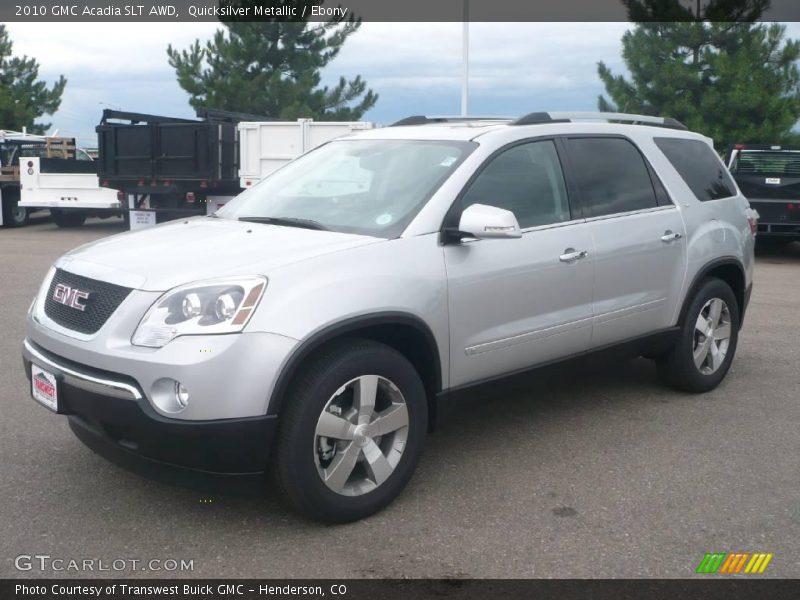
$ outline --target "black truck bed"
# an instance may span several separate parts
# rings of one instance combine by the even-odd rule
[[[128,192],[147,186],[149,193],[156,193],[160,186],[182,192],[214,189],[218,194],[233,193],[239,190],[238,173],[238,146],[237,123],[243,119],[264,120],[263,117],[209,110],[198,112],[199,119],[185,119],[105,109],[100,124],[96,127],[99,148],[98,175],[103,185]]]

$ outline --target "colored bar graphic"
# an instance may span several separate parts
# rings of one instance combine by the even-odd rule
[[[742,572],[746,574],[763,574],[773,557],[773,553],[756,553],[738,552],[736,553],[706,553],[700,564],[696,570],[697,573],[710,574],[718,573],[723,574],[737,574]]]
[[[760,574],[764,572],[767,566],[773,557],[773,553],[754,553],[751,559],[745,568],[744,573]]]
[[[698,573],[716,573],[726,556],[726,553],[706,553],[696,571]]]
[[[748,553],[730,553],[719,571],[721,573],[738,573],[743,566],[746,560],[751,555]]]
[[[739,561],[735,568],[735,573],[739,573],[745,564],[745,563],[747,559],[750,555],[750,553],[742,553]]]

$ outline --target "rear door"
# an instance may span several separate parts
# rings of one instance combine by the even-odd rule
[[[577,136],[565,138],[572,179],[592,236],[595,252],[595,276],[593,290],[593,332],[591,345],[596,348],[653,332],[671,326],[684,277],[686,257],[685,230],[682,217],[641,152],[631,140],[622,136]]]
[[[488,160],[463,193],[454,209],[456,223],[462,209],[476,203],[496,206],[514,212],[522,230],[522,238],[466,240],[456,245],[445,245],[444,251],[448,280],[448,297],[450,324],[451,383],[453,387],[515,371],[536,364],[587,350],[591,335],[591,309],[594,254],[589,226],[571,208],[556,142],[553,138],[520,142],[501,150]]]

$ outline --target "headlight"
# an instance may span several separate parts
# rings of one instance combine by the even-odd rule
[[[267,284],[267,278],[259,277],[228,278],[194,282],[166,292],[147,312],[131,338],[132,345],[159,348],[181,335],[199,335],[233,333],[240,332],[247,323],[259,301]]]

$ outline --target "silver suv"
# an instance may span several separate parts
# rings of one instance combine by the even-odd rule
[[[687,392],[705,392],[720,384],[731,364],[751,289],[756,219],[708,140],[670,119],[607,113],[534,113],[516,120],[408,118],[392,126],[333,141],[297,159],[241,194],[212,217],[197,217],[99,240],[72,251],[55,261],[29,311],[23,357],[35,399],[66,417],[80,440],[115,461],[176,477],[187,469],[243,478],[270,472],[290,504],[313,518],[333,522],[351,521],[373,513],[395,499],[411,477],[436,414],[436,401],[449,392],[549,363],[621,345],[655,360],[666,382]]]

